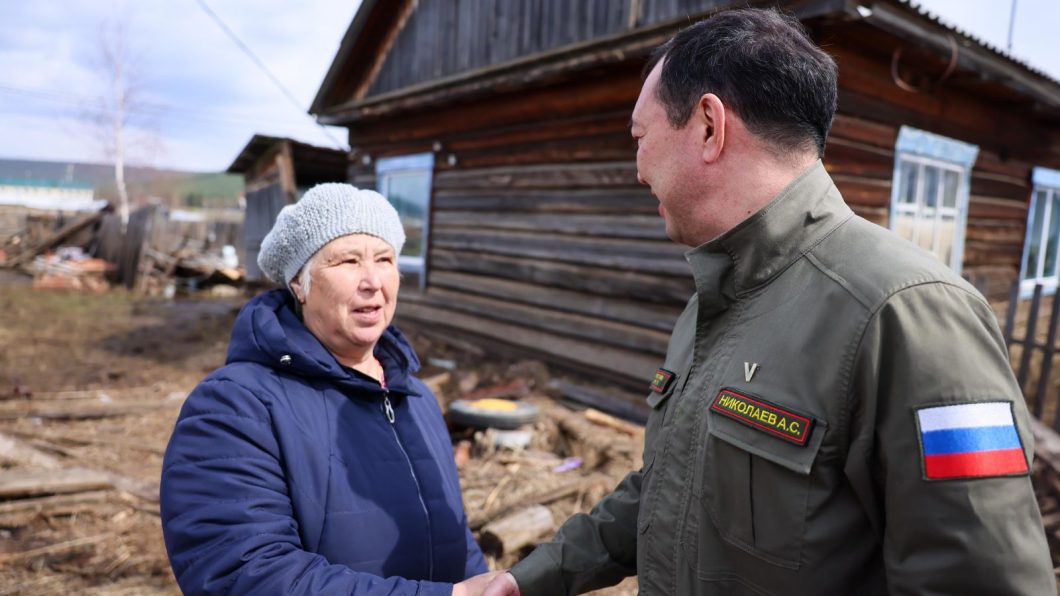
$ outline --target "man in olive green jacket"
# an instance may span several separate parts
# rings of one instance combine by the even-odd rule
[[[698,289],[675,326],[665,362],[653,380],[643,468],[631,474],[590,512],[566,521],[555,538],[492,583],[485,594],[559,595],[586,592],[637,574],[643,595],[746,594],[817,595],[931,594],[1055,594],[1054,574],[1028,472],[1033,445],[1025,406],[992,312],[982,296],[933,256],[850,212],[820,161],[836,105],[836,68],[833,60],[810,42],[796,20],[771,11],[729,11],[687,28],[659,49],[632,116],[639,178],[651,187],[672,241],[697,247],[686,254]]]

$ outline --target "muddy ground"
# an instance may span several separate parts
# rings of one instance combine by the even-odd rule
[[[17,451],[0,458],[0,472],[39,480],[82,467],[90,477],[82,487],[31,490],[19,496],[0,497],[0,594],[179,594],[167,562],[161,535],[156,496],[163,451],[184,397],[202,377],[223,362],[232,321],[245,298],[159,300],[117,291],[96,295],[33,291],[23,278],[0,277],[0,436],[10,437],[31,451],[29,456]],[[460,469],[470,516],[504,510],[505,500],[533,499],[535,490],[563,485],[576,477],[586,481],[568,496],[547,502],[558,522],[575,511],[585,511],[639,461],[640,436],[615,441],[616,432],[579,431],[582,420],[560,424],[546,416],[540,423],[528,456],[493,449],[488,436],[457,433],[472,444],[472,459]],[[410,334],[423,359],[438,358],[456,365],[443,390],[449,400],[460,391],[521,378],[533,387],[547,372],[538,365],[490,359],[414,332]],[[575,452],[585,456],[583,468],[560,476],[554,465]],[[614,596],[635,594],[635,579],[599,594]],[[509,553],[490,560],[495,565],[509,565],[520,553]],[[562,433],[573,426],[581,447]],[[544,404],[544,396],[531,394],[524,397]],[[426,374],[445,372],[427,367]]]

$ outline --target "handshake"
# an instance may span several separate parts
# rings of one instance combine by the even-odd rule
[[[481,574],[454,585],[452,596],[520,596],[520,590],[513,576],[505,570],[499,570]]]

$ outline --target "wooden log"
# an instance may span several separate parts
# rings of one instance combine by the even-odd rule
[[[104,215],[104,210],[83,214],[40,242],[34,247],[4,262],[5,266],[12,267],[24,264],[40,254],[57,246],[79,232],[101,221]]]
[[[590,408],[582,412],[586,419],[595,424],[632,436],[636,436],[644,432],[644,427],[637,426],[595,409]]]
[[[13,420],[27,418],[38,418],[52,420],[86,420],[140,414],[162,408],[180,404],[176,401],[145,403],[114,403],[75,407],[35,407],[3,408],[0,412],[0,420]]]
[[[595,237],[629,238],[667,241],[664,220],[656,215],[631,215],[554,213],[510,213],[502,216],[494,212],[466,211],[437,211],[433,221],[434,226],[471,227],[483,229],[582,234]]]
[[[544,505],[590,489],[604,481],[599,475],[585,478],[574,478],[556,487],[532,493],[513,501],[506,503],[502,503],[491,509],[481,512],[469,512],[469,528],[477,531],[491,521],[512,512],[533,504]]]
[[[683,257],[687,248],[667,241],[602,239],[571,235],[487,230],[441,226],[433,230],[433,246],[448,250],[485,252],[490,254],[545,259],[563,262],[682,277],[690,275],[689,265]]]
[[[106,540],[115,534],[111,532],[110,532],[79,538],[21,552],[0,554],[0,564],[9,564],[14,562],[58,553],[83,547],[97,544]]]
[[[552,362],[569,370],[590,371],[596,374],[603,372],[610,375],[611,381],[641,388],[658,367],[659,356],[645,354],[642,350],[635,351],[617,348],[594,342],[582,341],[535,329],[494,320],[485,319],[477,314],[460,312],[434,304],[413,301],[410,294],[403,297],[398,313],[400,320],[410,319],[430,328],[464,333],[480,342],[485,341],[497,342],[490,349],[508,349],[521,355],[547,358]]]
[[[85,506],[97,506],[113,496],[114,492],[110,490],[95,490],[84,492],[54,495],[42,497],[19,499],[0,503],[0,515],[16,514],[34,511],[45,511],[51,513],[61,514]]]
[[[666,305],[624,299],[624,297],[602,296],[550,287],[537,283],[523,283],[481,275],[473,275],[441,270],[431,272],[431,287],[444,288],[515,302],[601,318],[611,321],[635,325],[669,333],[682,310],[680,304]]]
[[[8,434],[0,433],[0,460],[7,461],[23,466],[52,470],[61,468],[62,464],[59,460]]]
[[[138,441],[115,439],[108,436],[92,436],[76,433],[65,429],[61,432],[50,432],[38,429],[33,431],[11,431],[11,434],[30,440],[43,440],[51,444],[60,443],[67,443],[75,445],[97,445],[126,448],[164,456],[165,448],[163,444],[153,445]]]
[[[555,529],[555,520],[550,510],[542,505],[535,505],[526,508],[487,524],[482,530],[479,536],[479,543],[484,552],[498,558],[504,554],[516,552],[525,546],[533,544],[538,539]]]
[[[555,389],[564,397],[574,402],[621,416],[625,419],[634,421],[645,425],[652,410],[643,399],[615,399],[613,392],[603,393],[588,387],[581,386],[555,379],[550,384],[550,388]],[[640,388],[646,388],[650,379],[646,378],[641,380]]]
[[[518,189],[479,189],[475,188],[436,192],[432,200],[437,223],[450,223],[439,217],[448,212],[457,210],[486,212],[495,220],[505,220],[522,212],[530,216],[538,212],[559,213],[610,214],[623,216],[642,215],[654,220],[660,220],[657,214],[658,203],[646,189],[608,189],[602,190],[579,188],[526,190]]]
[[[430,288],[422,301],[443,308],[477,316],[484,320],[492,320],[568,336],[577,339],[648,354],[665,355],[670,335],[662,330],[645,328],[562,311],[552,308],[523,305],[506,301],[471,295],[464,292],[440,288]],[[411,296],[407,296],[404,301],[408,302]]]
[[[607,297],[620,296],[632,300],[683,308],[695,289],[691,275],[684,277],[662,276],[630,271],[622,271],[610,268],[521,258],[516,255],[498,255],[479,252],[461,251],[432,247],[431,264],[434,268],[432,280],[443,270],[478,274],[487,278],[508,279],[544,287],[548,290],[559,288],[574,292]],[[490,291],[479,287],[480,294],[497,295],[497,291]]]
[[[0,499],[9,499],[50,494],[75,493],[111,487],[111,478],[107,473],[84,468],[69,468],[56,470],[21,470],[17,469],[0,471]]]
[[[448,190],[485,189],[495,193],[499,188],[568,190],[572,188],[619,188],[644,190],[636,182],[636,164],[631,161],[608,162],[577,164],[549,164],[529,166],[485,168],[473,170],[459,170],[437,173],[432,182],[432,188],[437,192]]]
[[[443,386],[451,381],[451,373],[446,371],[420,380],[434,393],[436,397],[440,397],[443,393]]]
[[[519,378],[508,382],[491,385],[475,389],[465,394],[462,399],[469,400],[490,399],[520,397],[526,395],[529,391],[529,382],[525,379]]]
[[[834,139],[841,138],[861,142],[873,146],[893,150],[897,139],[898,129],[895,125],[881,123],[844,114],[837,114],[833,122],[829,138],[829,147]]]

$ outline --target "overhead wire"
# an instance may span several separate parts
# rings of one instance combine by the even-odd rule
[[[186,106],[179,106],[152,102],[138,101],[126,106],[127,111],[149,116],[164,116],[170,113],[179,113],[181,117],[237,126],[242,126],[258,124],[260,120],[252,118],[241,118],[237,116],[225,115]],[[52,91],[26,89],[0,84],[0,94],[14,95],[47,101],[79,108],[82,112],[101,113],[110,113],[102,106],[107,99],[100,96],[82,95]],[[294,125],[295,120],[284,120],[279,122]]]
[[[252,60],[292,103],[300,112],[311,119],[320,128],[324,135],[338,147],[344,149],[349,149],[346,145],[336,139],[324,125],[317,121],[304,111],[304,107],[294,95],[272,72],[268,67],[227,25],[209,6],[205,0],[194,0],[202,9],[222,30],[237,47]]]

